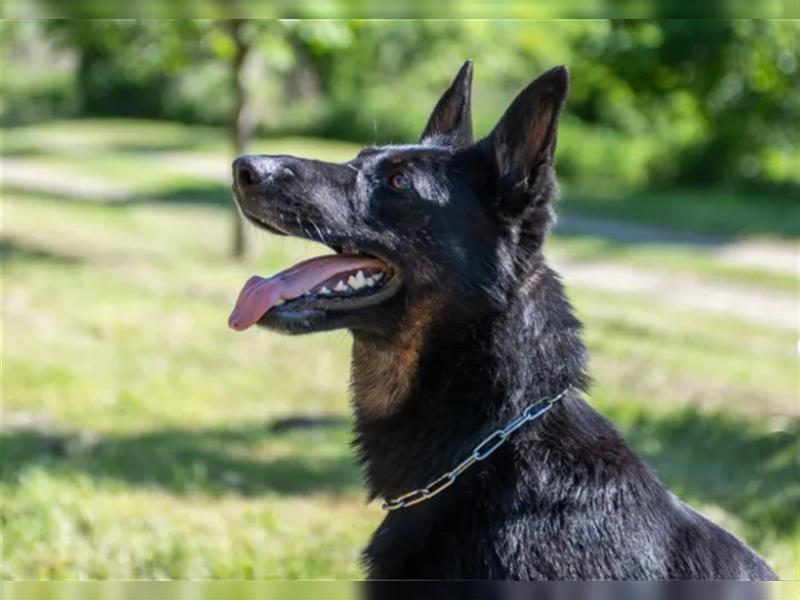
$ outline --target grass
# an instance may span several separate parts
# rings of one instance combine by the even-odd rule
[[[159,152],[185,152],[214,158],[223,149],[218,133],[172,125],[95,121],[2,131],[16,158],[67,171],[109,177],[131,189],[131,202],[111,204],[8,186],[3,194],[3,401],[0,434],[3,578],[346,578],[362,576],[357,555],[383,514],[375,504],[366,504],[350,442],[346,386],[350,343],[344,332],[289,339],[260,332],[234,334],[226,328],[226,316],[242,282],[253,272],[270,272],[320,249],[298,241],[258,237],[255,258],[240,264],[226,258],[230,220],[226,187],[209,177],[190,176],[159,160]],[[630,440],[680,496],[754,545],[784,577],[798,577],[797,377],[794,333],[663,305],[648,300],[572,286],[569,291],[586,326],[596,384],[591,401],[622,428]],[[645,260],[623,245],[603,259],[680,272],[767,289],[786,290],[786,282],[734,274],[700,251],[695,262],[683,248],[637,246],[651,255]],[[340,158],[354,154],[353,146],[310,140],[284,140],[261,144],[262,148]],[[596,242],[567,237],[554,240],[553,250],[577,256]],[[73,140],[78,149],[68,156],[67,148],[52,140]]]
[[[727,238],[740,236],[755,236],[795,241],[800,233],[800,206],[795,200],[796,190],[788,189],[777,191],[749,191],[716,189],[670,189],[647,192],[601,191],[594,189],[585,190],[580,186],[567,186],[566,191],[571,209],[587,215],[606,216],[613,214],[615,218],[713,235],[719,238]]]

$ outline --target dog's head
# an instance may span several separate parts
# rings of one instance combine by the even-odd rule
[[[229,322],[234,329],[244,329],[256,323],[284,332],[301,333],[340,328],[384,335],[403,325],[415,307],[424,306],[439,319],[465,319],[501,310],[520,282],[539,262],[541,245],[550,223],[555,184],[552,165],[558,119],[567,95],[568,77],[565,67],[553,68],[528,85],[515,99],[489,136],[473,142],[470,107],[472,64],[468,61],[437,103],[418,144],[368,147],[347,163],[337,164],[286,156],[251,155],[238,158],[233,164],[234,194],[243,215],[255,225],[277,234],[300,237],[325,243],[335,254],[305,261],[270,278],[253,277],[244,285]]]

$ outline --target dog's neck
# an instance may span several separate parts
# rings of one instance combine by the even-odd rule
[[[569,386],[581,391],[588,382],[585,369],[586,355],[579,324],[554,273],[545,267],[525,283],[503,313],[456,324],[438,324],[431,306],[417,306],[399,333],[386,339],[354,337],[352,379],[356,442],[371,494],[392,497],[420,487],[457,465],[483,436],[511,420],[538,397],[554,396]]]

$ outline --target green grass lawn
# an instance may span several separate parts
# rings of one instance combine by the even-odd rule
[[[3,578],[346,578],[362,576],[357,555],[383,514],[374,503],[367,506],[349,443],[347,384],[350,341],[344,332],[291,339],[255,330],[237,335],[226,328],[227,315],[243,281],[254,272],[267,273],[321,250],[312,244],[257,235],[255,256],[242,264],[226,258],[230,226],[229,191],[215,179],[189,175],[159,159],[161,153],[186,152],[227,161],[221,132],[167,124],[93,121],[3,130],[4,153],[19,160],[34,160],[44,168],[90,175],[130,187],[130,203],[87,202],[69,193],[45,194],[19,186],[7,186],[2,197],[2,338],[3,366],[1,444]],[[586,328],[596,383],[591,401],[621,427],[634,445],[683,499],[749,541],[785,577],[798,577],[800,514],[797,461],[797,333],[662,305],[635,297],[568,286]],[[679,248],[644,248],[645,258],[623,245],[603,259],[772,290],[788,290],[786,278],[743,273]],[[296,139],[260,143],[259,149],[345,159],[357,150],[348,144]],[[575,258],[598,242],[580,238],[554,239],[553,250]]]

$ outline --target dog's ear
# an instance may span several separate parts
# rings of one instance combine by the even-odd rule
[[[548,71],[529,84],[513,101],[488,138],[500,181],[501,190],[530,188],[536,183],[538,174],[552,165],[558,121],[568,93],[569,80],[567,68],[560,66]]]
[[[460,69],[453,82],[437,103],[432,113],[420,139],[420,144],[443,145],[459,148],[470,145],[473,141],[471,107],[471,94],[473,67],[472,61],[468,60]]]

